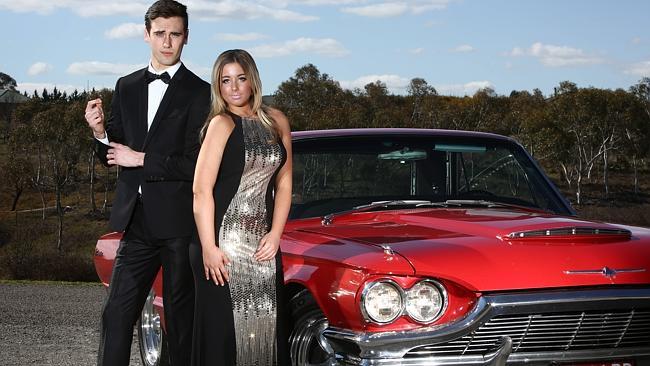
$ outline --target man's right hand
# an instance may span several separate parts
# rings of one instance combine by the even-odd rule
[[[105,131],[104,120],[104,116],[102,106],[102,100],[99,98],[92,100],[88,101],[85,111],[85,118],[89,126],[92,130],[95,137],[101,139],[106,137]]]

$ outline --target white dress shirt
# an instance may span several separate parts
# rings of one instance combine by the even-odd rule
[[[148,83],[148,97],[147,120],[147,129],[149,130],[160,104],[169,84],[164,83],[162,80],[158,79]],[[149,71],[155,74],[160,74],[167,72],[172,79],[181,66],[181,61],[166,69],[158,71],[154,69],[150,61],[148,68]],[[110,141],[107,132],[104,139],[96,139],[108,146]]]

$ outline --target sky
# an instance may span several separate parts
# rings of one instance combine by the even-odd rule
[[[184,48],[182,62],[208,82],[213,62],[221,51],[236,48],[246,49],[254,56],[261,74],[264,94],[272,94],[301,67],[310,63],[348,89],[363,88],[366,84],[381,80],[393,94],[406,94],[410,79],[421,78],[443,95],[470,95],[487,86],[500,95],[509,95],[511,91],[539,89],[548,96],[561,81],[569,80],[581,87],[627,89],[644,77],[650,77],[650,0],[291,0],[186,0],[190,19],[189,44]],[[145,66],[150,59],[150,48],[144,41],[143,15],[153,1],[131,0],[0,0],[0,70],[16,79],[19,91],[50,90],[55,86],[62,91],[113,88],[118,78]]]

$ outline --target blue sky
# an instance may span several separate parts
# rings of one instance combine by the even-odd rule
[[[404,94],[410,79],[420,76],[444,95],[472,95],[478,88],[491,87],[499,94],[508,95],[511,91],[540,89],[548,96],[561,81],[570,80],[582,87],[628,88],[650,73],[650,0],[385,0],[260,0],[250,1],[186,0],[190,16],[190,38],[182,59],[188,67],[207,80],[214,60],[221,51],[233,48],[247,48],[257,60],[266,94],[271,94],[301,66],[311,63],[348,89],[361,88],[367,83],[382,80],[394,94]],[[0,22],[2,26],[0,70],[16,78],[20,90],[34,91],[56,86],[61,90],[113,87],[117,78],[145,65],[149,59],[149,47],[143,40],[143,15],[152,1],[128,0],[0,0]]]

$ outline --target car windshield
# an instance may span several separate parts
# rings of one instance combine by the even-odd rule
[[[384,201],[404,201],[399,205],[376,205],[377,209],[400,208],[408,206],[408,202],[428,201],[433,202],[477,202],[481,201],[526,207],[561,214],[571,214],[570,210],[542,173],[520,146],[507,140],[450,136],[409,135],[383,136],[355,136],[302,139],[293,142],[293,195],[290,218],[302,218],[322,216]]]

